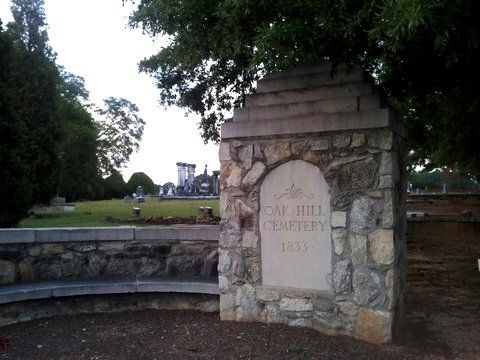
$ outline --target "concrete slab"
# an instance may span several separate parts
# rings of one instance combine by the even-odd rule
[[[24,284],[19,284],[4,286],[0,286],[0,304],[2,304],[19,301],[47,298],[52,296],[52,289],[50,285],[46,283],[28,283]]]
[[[171,227],[161,226],[155,227],[137,227],[133,230],[135,230],[135,240],[161,240],[166,242],[170,242],[175,243],[179,241],[176,238],[177,231]]]
[[[96,233],[94,228],[45,228],[43,229],[35,229],[35,242],[41,242],[39,243],[50,242],[57,242],[88,241],[96,241]]]
[[[134,240],[134,227],[130,226],[123,226],[121,227],[99,227],[95,228],[96,234],[96,240],[101,241],[111,241],[130,240]]]
[[[49,284],[52,290],[52,296],[55,297],[102,294],[128,293],[132,293],[136,291],[136,287],[135,280],[131,279],[126,280],[120,279],[108,279],[106,280],[90,280],[70,281],[50,282]]]
[[[168,292],[191,293],[219,294],[219,287],[217,279],[209,279],[201,278],[197,279],[193,278],[186,279],[178,278],[179,279],[171,278],[157,278],[155,279],[141,279],[137,280],[137,292]]]
[[[0,244],[19,243],[33,243],[35,240],[35,229],[0,229]]]

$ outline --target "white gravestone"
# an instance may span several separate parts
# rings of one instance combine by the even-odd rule
[[[265,178],[261,186],[260,195],[260,225],[261,241],[262,281],[263,285],[321,290],[330,290],[328,278],[331,271],[331,255],[330,198],[329,188],[320,169],[311,164],[301,160],[292,160],[271,171]]]

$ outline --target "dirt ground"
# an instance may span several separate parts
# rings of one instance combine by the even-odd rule
[[[344,337],[328,337],[310,329],[295,328],[279,325],[251,324],[218,321],[218,315],[189,311],[156,311],[150,310],[112,314],[80,315],[39,320],[0,328],[0,359],[240,359],[447,359],[480,360],[480,273],[477,266],[477,260],[480,256],[480,238],[461,241],[443,241],[438,239],[422,240],[407,239],[407,261],[406,328],[403,340],[389,346],[375,346]]]

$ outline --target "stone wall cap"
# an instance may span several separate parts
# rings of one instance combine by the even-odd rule
[[[35,242],[35,229],[0,229],[0,244],[17,243],[31,243]]]
[[[355,130],[379,128],[389,128],[400,133],[402,128],[394,118],[389,109],[376,109],[378,110],[353,112],[347,113],[334,113],[330,114],[324,113],[273,120],[249,121],[223,123],[221,127],[221,139],[252,137],[272,136],[298,134],[316,133],[349,130]]]
[[[162,226],[140,227],[129,226],[111,227],[67,228],[35,228],[13,229],[0,229],[0,244],[33,243],[85,242],[98,241],[119,241],[142,240],[153,240],[177,242],[180,241],[212,241],[214,242],[219,240],[219,225],[176,225],[174,226]]]

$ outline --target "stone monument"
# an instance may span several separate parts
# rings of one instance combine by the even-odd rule
[[[330,63],[303,67],[268,76],[258,82],[257,93],[246,97],[246,107],[234,110],[234,121],[222,125],[219,155],[221,163],[220,183],[221,191],[220,198],[221,226],[219,256],[220,316],[225,320],[272,322],[311,327],[327,334],[343,334],[374,343],[388,343],[401,326],[403,315],[405,226],[404,151],[405,130],[389,109],[384,106],[371,81],[360,71],[349,71],[345,66],[332,73]]]

